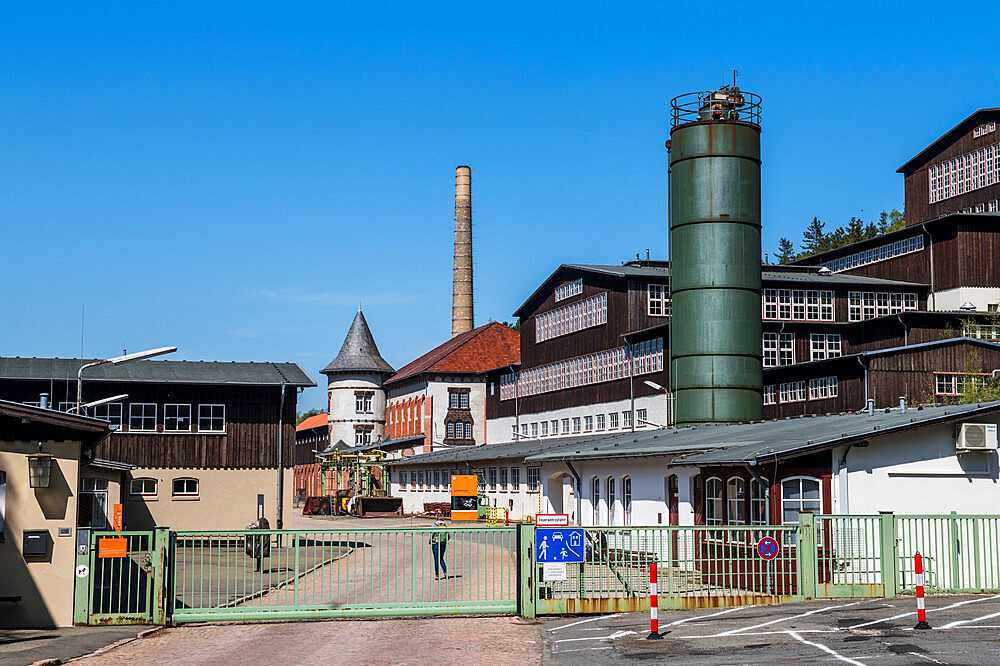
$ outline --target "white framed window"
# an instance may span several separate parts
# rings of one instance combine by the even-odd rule
[[[820,481],[815,478],[803,476],[788,477],[781,482],[782,500],[782,524],[797,524],[799,520],[798,515],[800,511],[810,511],[816,514],[822,513],[821,490]]]
[[[534,437],[538,437],[539,435],[539,423],[537,422],[532,422],[531,425],[531,436]]]
[[[541,472],[540,467],[527,467],[527,492],[538,492],[540,488],[540,474]]]
[[[617,430],[619,427],[618,412],[612,412],[608,414],[609,426],[609,430]]]
[[[511,467],[510,472],[511,490],[514,492],[520,492],[520,474],[521,470],[520,467]]]
[[[501,492],[507,492],[509,489],[509,468],[505,467],[500,468],[500,486],[499,488]]]
[[[581,417],[572,417],[573,433],[575,434],[581,432]]]
[[[727,502],[727,524],[734,525],[741,525],[746,524],[746,484],[745,480],[739,477],[730,477],[727,482],[726,492]]]
[[[777,404],[777,389],[776,385],[764,385],[763,400],[763,405],[772,405]]]
[[[704,514],[705,524],[710,526],[723,524],[723,483],[721,479],[717,477],[710,477],[705,482],[705,488],[704,492],[705,500],[705,509]],[[721,532],[709,532],[710,538],[721,538]]]
[[[108,403],[92,407],[94,418],[100,419],[119,426],[123,424],[123,414],[122,403]]]
[[[599,477],[596,476],[592,478],[592,490],[591,497],[593,512],[593,525],[600,525],[600,512],[601,482]]]
[[[762,295],[762,319],[774,320],[778,318],[778,290],[773,288],[764,288]]]
[[[654,317],[669,316],[669,294],[666,285],[649,283],[647,290],[647,315]]]
[[[597,414],[596,417],[596,428],[599,432],[605,430],[606,424],[606,418],[605,414]]]
[[[550,422],[551,426],[551,431],[552,435],[558,435],[560,431],[559,430],[559,420],[553,420]]]
[[[198,414],[198,428],[199,432],[226,432],[225,404],[200,404]]]
[[[154,432],[156,429],[157,405],[154,403],[131,403],[129,411],[129,430],[139,432]]]
[[[750,525],[765,525],[769,523],[767,490],[758,480],[752,479],[750,483]]]
[[[593,431],[593,416],[584,416],[584,431],[587,432]]]
[[[965,392],[967,384],[970,381],[979,386],[983,386],[988,379],[993,376],[989,373],[980,373],[968,374],[947,372],[949,373],[934,373],[935,381],[935,395],[950,396],[957,396],[961,395]]]
[[[355,429],[355,446],[364,446],[372,443],[372,437],[373,427],[357,426]]]
[[[633,416],[631,411],[621,411],[623,427],[626,428],[630,428],[633,426],[633,422],[632,418]]]
[[[521,426],[521,434],[526,437],[528,434],[528,424],[526,423],[522,423]]]
[[[572,333],[591,327],[607,324],[607,291],[576,302],[536,315],[535,320],[535,339],[536,343]]]
[[[648,424],[647,413],[647,409],[643,408],[636,410],[637,421],[638,427],[644,427]]]
[[[632,525],[632,484],[630,476],[624,476],[622,480],[622,491],[624,520],[623,524],[627,526]]]
[[[373,409],[372,404],[374,393],[372,392],[355,392],[356,404],[356,414],[373,414]]]
[[[932,204],[1000,182],[1000,144],[992,144],[928,167],[929,200]],[[974,139],[986,134],[976,136],[974,131]]]
[[[583,293],[583,283],[582,278],[569,282],[565,283],[557,287],[555,291],[555,301],[559,301]]]
[[[563,434],[570,434],[570,418],[562,418],[562,430]]]
[[[172,485],[172,496],[177,497],[191,497],[199,495],[199,480],[195,478],[182,478],[173,478]]]
[[[141,477],[131,479],[130,486],[130,494],[134,496],[156,496],[158,491],[158,482],[156,478]]]
[[[877,247],[870,250],[864,250],[840,258],[834,259],[826,263],[826,267],[835,272],[843,271],[869,264],[894,258],[906,254],[924,250],[924,239],[922,233],[914,236]]]
[[[168,404],[164,404],[164,431],[169,432],[187,432],[191,431],[191,404]]]
[[[488,488],[493,491],[498,491],[498,468],[488,468],[488,474],[489,484]]]
[[[612,476],[608,476],[606,480],[607,498],[607,526],[615,526],[616,511],[615,507],[616,499],[616,479]]]
[[[400,470],[398,478],[398,482],[401,490],[406,490],[408,481],[408,472]]]
[[[441,470],[433,470],[433,489],[441,490],[442,486],[442,474]]]

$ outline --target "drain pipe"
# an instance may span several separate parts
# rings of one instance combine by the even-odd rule
[[[744,465],[753,478],[764,488],[765,493],[765,497],[770,498],[770,486],[758,473],[755,468],[757,462],[756,458],[752,461],[745,462]]]
[[[934,268],[934,261],[933,240],[930,232],[925,222],[922,231],[926,234],[928,239],[929,259],[930,291],[929,296],[933,304],[931,309],[936,311],[936,298],[935,291]]]
[[[869,400],[868,375],[868,367],[862,360],[862,356],[855,357],[864,370],[864,387],[865,409],[869,411],[870,415],[873,408],[873,400]]]
[[[285,395],[286,385],[283,381],[280,386],[281,390],[278,424],[278,455],[277,466],[278,470],[277,489],[277,510],[276,529],[283,529],[283,486],[284,488],[283,469],[283,408],[285,400]]]
[[[576,516],[577,524],[582,524],[582,480],[580,475],[569,461],[563,461],[572,474],[574,478],[576,501]]]
[[[908,346],[908,331],[909,327],[905,323],[902,318],[902,313],[897,313],[897,318],[900,323],[903,327],[904,333],[904,346]]]

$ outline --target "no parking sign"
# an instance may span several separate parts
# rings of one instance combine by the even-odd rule
[[[777,557],[780,547],[777,541],[772,537],[763,537],[758,543],[756,549],[759,556],[765,560],[772,560]]]

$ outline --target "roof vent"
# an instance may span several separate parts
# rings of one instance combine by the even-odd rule
[[[959,308],[960,310],[967,311],[974,311],[978,308],[970,301],[965,301]]]
[[[832,271],[829,267],[824,265],[818,271],[819,274],[830,274],[833,272]]]

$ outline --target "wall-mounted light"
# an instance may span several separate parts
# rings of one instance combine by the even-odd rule
[[[51,463],[53,456],[42,453],[28,455],[29,488],[48,488],[50,485],[51,473]]]

